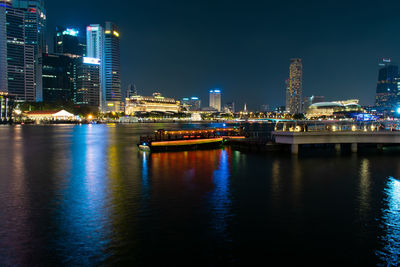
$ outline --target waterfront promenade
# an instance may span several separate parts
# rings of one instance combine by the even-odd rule
[[[381,149],[384,144],[400,144],[400,131],[397,131],[397,125],[392,122],[381,123],[331,122],[322,122],[300,123],[293,122],[289,123],[284,122],[280,125],[277,125],[271,135],[272,140],[277,144],[286,144],[291,145],[291,151],[294,155],[299,153],[299,145],[328,144],[335,144],[335,150],[340,151],[343,145],[350,145],[352,152],[357,152],[359,144],[376,144],[378,149]]]

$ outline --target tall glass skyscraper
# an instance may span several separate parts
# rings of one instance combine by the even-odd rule
[[[286,111],[292,114],[302,113],[302,60],[299,58],[291,59],[290,68],[289,85],[286,91]]]
[[[105,111],[106,102],[105,95],[105,75],[104,52],[104,30],[102,26],[98,24],[90,24],[86,29],[86,43],[87,57],[100,59],[100,75],[99,79],[100,85],[100,90],[99,95],[100,99],[99,106],[101,111]]]
[[[120,60],[120,35],[118,27],[114,23],[110,22],[106,22],[105,26],[104,37],[104,74],[105,96],[105,100],[107,104],[106,111],[122,111],[121,96],[121,83]]]
[[[73,28],[68,28],[57,26],[56,31],[54,38],[54,49],[55,53],[62,54],[68,56],[72,58],[82,57],[84,54],[84,44],[81,43],[80,38],[80,33],[79,29]]]
[[[26,101],[36,101],[35,78],[35,60],[34,45],[29,45],[26,43],[25,32],[25,15],[23,10],[11,7],[10,2],[2,0],[0,3],[0,49],[1,53],[0,57],[0,90],[14,94],[17,100]]]
[[[219,89],[209,90],[209,103],[210,107],[214,108],[215,109],[219,112],[221,111],[221,90]]]
[[[397,106],[398,99],[397,95],[399,91],[398,88],[399,72],[398,65],[392,64],[391,59],[387,58],[383,58],[379,65],[380,67],[378,75],[378,80],[376,90],[376,107],[380,108],[380,109],[389,111],[393,109]]]
[[[42,66],[43,62],[42,53],[45,52],[45,40],[46,22],[47,18],[43,0],[12,0],[13,7],[23,11],[24,13],[25,42],[27,45],[31,45],[34,50],[34,72],[35,94],[35,101],[43,101],[42,74]]]

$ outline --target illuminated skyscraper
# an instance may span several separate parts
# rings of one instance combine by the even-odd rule
[[[25,15],[23,10],[11,7],[10,1],[4,1],[0,1],[0,87],[1,85],[0,91],[8,92],[15,95],[17,100],[26,101],[36,101],[35,78],[35,59],[34,46],[26,44],[25,33]]]
[[[105,78],[104,45],[104,31],[103,27],[99,24],[90,24],[86,29],[87,57],[100,59],[100,104],[100,110],[105,111],[106,104],[105,93]]]
[[[114,23],[110,22],[106,22],[105,26],[104,37],[104,81],[105,91],[106,111],[122,111],[123,109],[121,100],[121,83],[120,60],[120,35],[118,27]]]
[[[302,113],[302,60],[298,58],[294,58],[296,59],[291,59],[290,68],[290,73],[289,82],[286,91],[286,111],[292,114]]]
[[[77,64],[77,81],[76,102],[77,104],[90,106],[98,108],[100,103],[100,59],[84,57],[83,59],[79,59],[81,64]]]
[[[217,87],[216,89],[212,90],[209,91],[209,106],[215,109],[219,112],[221,111],[221,89],[220,91]]]
[[[397,104],[397,100],[398,96],[397,95],[399,91],[398,86],[399,73],[398,66],[393,64],[392,63],[390,58],[384,58],[379,65],[380,66],[376,91],[376,106],[381,109],[389,111],[392,109],[394,109]]]
[[[82,57],[84,54],[84,46],[81,42],[79,38],[80,37],[80,33],[79,29],[73,28],[67,28],[59,26],[55,28],[57,29],[54,37],[54,49],[55,53],[64,55],[73,58]]]
[[[43,101],[42,75],[42,71],[43,61],[42,53],[45,52],[45,40],[46,22],[47,18],[46,16],[46,12],[43,0],[12,0],[13,7],[23,11],[24,15],[25,43],[33,47],[34,51],[34,73],[35,95],[35,101]]]

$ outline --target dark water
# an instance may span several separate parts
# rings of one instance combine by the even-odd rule
[[[261,265],[275,262],[281,265],[305,262],[312,265],[350,264],[365,265],[399,265],[400,250],[400,151],[395,149],[382,152],[361,152],[357,155],[324,153],[301,155],[245,153],[228,149],[162,153],[143,153],[138,151],[136,145],[139,135],[159,128],[200,127],[205,125],[149,124],[128,125],[0,126],[0,265],[12,266],[79,265],[121,265],[128,264],[140,266],[159,265],[246,265],[257,262]]]

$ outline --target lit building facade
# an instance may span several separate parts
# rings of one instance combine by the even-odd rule
[[[326,118],[330,118],[334,117],[335,113],[355,113],[364,112],[363,108],[359,104],[359,99],[352,99],[350,100],[337,101],[327,102],[321,102],[315,103],[309,106],[306,112],[306,116],[308,119],[315,118],[325,117]]]
[[[72,58],[82,57],[84,54],[84,45],[80,41],[79,37],[80,33],[79,29],[71,28],[67,28],[59,26],[55,28],[57,29],[54,37],[54,49],[55,53],[62,54],[68,56]]]
[[[209,90],[209,106],[215,109],[219,112],[221,111],[221,90],[219,89]]]
[[[292,114],[302,113],[302,75],[303,69],[302,64],[302,60],[298,58],[294,58],[296,59],[291,59],[290,68],[290,75],[289,79],[288,84],[289,85],[286,90],[286,111]]]
[[[321,102],[323,102],[325,101],[325,97],[323,96],[314,96],[314,95],[310,97],[306,97],[304,98],[303,111],[306,111],[310,105]]]
[[[87,57],[92,58],[96,58],[100,60],[100,103],[99,103],[101,111],[105,111],[106,104],[105,93],[105,67],[104,56],[105,58],[104,49],[104,28],[99,24],[90,24],[86,29],[86,45]]]
[[[123,104],[121,101],[121,83],[120,60],[120,35],[118,27],[114,23],[110,22],[106,22],[105,26],[104,35],[104,88],[105,94],[104,98],[106,103],[104,111],[122,111]]]
[[[180,102],[172,98],[168,98],[164,97],[159,93],[154,93],[153,96],[142,96],[136,95],[126,99],[125,112],[126,115],[133,115],[137,112],[169,112],[178,113],[180,110]]]
[[[45,50],[45,36],[47,20],[46,13],[45,5],[43,0],[13,0],[13,7],[18,9],[23,10],[24,14],[25,34],[25,44],[33,46],[34,50],[34,54],[35,92],[35,97],[38,102],[43,100],[42,72],[42,55]]]
[[[15,96],[8,94],[9,93],[0,92],[0,124],[12,123],[12,116],[14,105]]]
[[[399,71],[398,66],[391,63],[391,59],[385,59],[385,57],[379,65],[380,67],[378,75],[378,80],[376,90],[376,102],[375,100],[376,107],[382,110],[387,110],[389,111],[393,109],[397,106],[399,89],[398,85],[399,77]]]
[[[64,103],[73,102],[74,92],[74,64],[73,59],[67,56],[58,54],[52,54],[43,54],[43,101],[48,102],[59,102]]]
[[[26,44],[25,39],[25,14],[22,9],[12,8],[9,1],[0,1],[0,75],[0,90],[15,95],[17,101],[36,101],[35,75],[35,57],[34,46]]]
[[[188,110],[193,111],[197,111],[201,110],[201,101],[199,97],[191,97],[189,98],[183,98],[182,101],[183,106],[187,108]]]
[[[100,104],[100,59],[84,57],[84,58],[79,60],[82,61],[77,66],[77,87],[75,99],[76,104],[90,106],[99,108]]]

